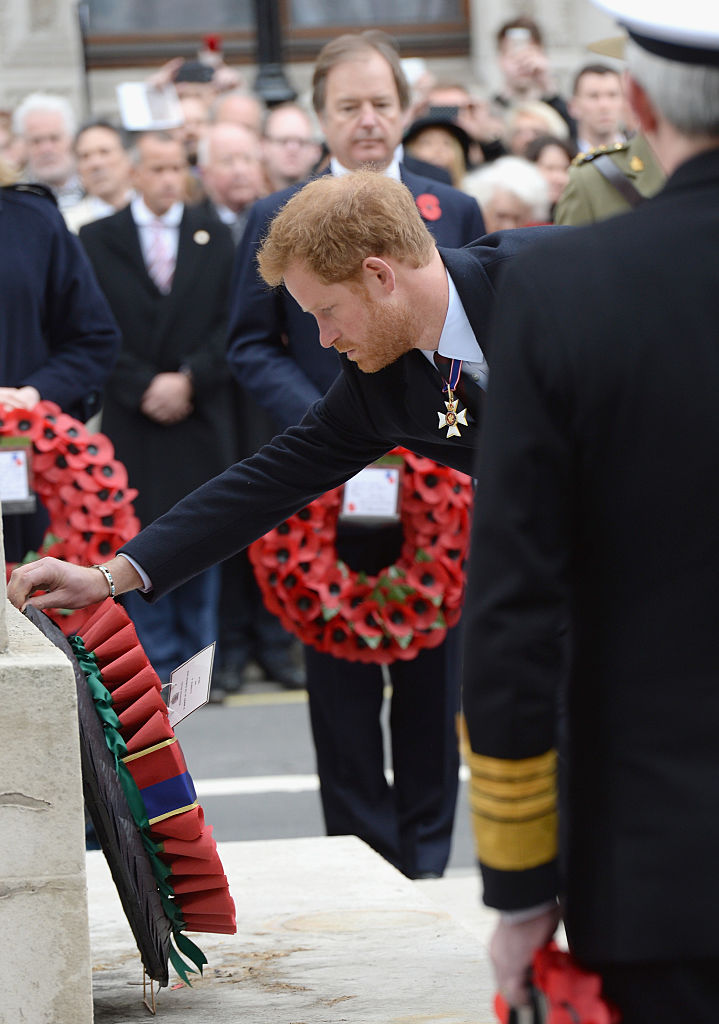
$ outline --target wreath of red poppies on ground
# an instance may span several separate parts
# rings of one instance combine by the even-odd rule
[[[284,627],[309,646],[348,660],[381,664],[412,659],[423,649],[438,646],[460,618],[465,583],[464,564],[467,556],[472,495],[471,478],[400,448],[391,453],[404,457],[400,505],[403,540],[400,558],[377,575],[355,572],[339,559],[336,549],[337,520],[341,504],[341,488],[329,492],[251,545],[248,551],[267,607],[278,616]]]
[[[132,503],[138,491],[128,488],[127,472],[123,464],[115,459],[112,442],[102,433],[89,433],[83,423],[64,413],[52,402],[42,401],[30,409],[9,409],[0,406],[0,437],[30,438],[33,446],[32,471],[32,487],[41,499],[49,514],[50,523],[38,552],[28,554],[27,558],[49,555],[71,562],[84,565],[101,562],[112,556],[118,548],[137,533],[140,527]]]

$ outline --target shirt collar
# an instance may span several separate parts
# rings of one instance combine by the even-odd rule
[[[386,176],[395,180],[401,181],[399,162],[394,158],[382,173]],[[350,169],[341,164],[335,157],[331,157],[330,164],[330,169],[333,176],[339,176],[353,173]]]
[[[176,202],[162,215],[159,217],[151,212],[144,202],[142,196],[137,196],[132,200],[131,207],[131,211],[133,219],[138,226],[147,226],[154,223],[159,219],[166,228],[174,228],[179,226],[184,212],[184,204],[181,202]]]
[[[470,324],[453,280],[445,268],[448,285],[448,307],[437,350],[440,354],[449,358],[460,359],[466,362],[483,362],[484,356]],[[422,350],[429,360],[433,360],[434,351]]]

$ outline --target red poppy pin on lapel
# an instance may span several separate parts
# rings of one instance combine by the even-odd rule
[[[442,212],[438,197],[430,193],[423,193],[416,197],[416,204],[423,219],[427,221],[435,221],[441,218]]]

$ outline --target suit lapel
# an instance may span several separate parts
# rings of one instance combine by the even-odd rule
[[[109,249],[113,249],[124,260],[128,261],[132,268],[135,276],[144,282],[148,290],[155,294],[159,294],[157,288],[147,272],[141,248],[138,230],[132,217],[129,205],[117,215],[117,220],[112,232],[107,234],[107,244]]]
[[[203,230],[208,239],[203,243],[196,240],[195,236],[199,235],[201,231],[195,230],[197,223],[190,210],[185,206],[182,219],[180,223],[176,263],[170,293],[162,297],[156,328],[156,337],[160,340],[168,330],[178,309],[187,299],[187,293],[195,284],[200,266],[200,256],[210,239],[211,230]]]
[[[491,313],[495,299],[495,290],[479,259],[474,256],[470,249],[439,249],[440,255],[455,285],[469,322],[486,359],[490,359],[488,348],[488,329]]]

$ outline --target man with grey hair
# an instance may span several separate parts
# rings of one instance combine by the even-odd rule
[[[77,174],[73,149],[73,140],[76,128],[75,116],[71,105],[63,96],[38,92],[28,95],[13,113],[13,132],[23,141],[26,157],[24,176],[26,180],[42,184],[51,189],[62,211],[82,200],[84,192]]]
[[[242,235],[250,208],[263,192],[263,181],[260,142],[255,133],[246,127],[228,122],[211,124],[198,144],[198,164],[205,190],[215,212],[230,229],[236,245]]]
[[[486,903],[502,912],[491,946],[500,990],[514,1006],[528,1002],[532,954],[552,936],[561,915],[574,957],[601,976],[605,998],[617,1004],[624,1024],[715,1024],[719,1002],[719,937],[713,912],[719,898],[719,716],[717,608],[719,604],[719,422],[716,397],[719,390],[717,255],[719,247],[719,8],[694,0],[600,0],[627,30],[627,93],[642,129],[669,177],[664,190],[631,213],[557,236],[517,260],[499,288],[491,345],[492,378],[479,463],[466,632],[465,710],[471,747],[472,807]]]

